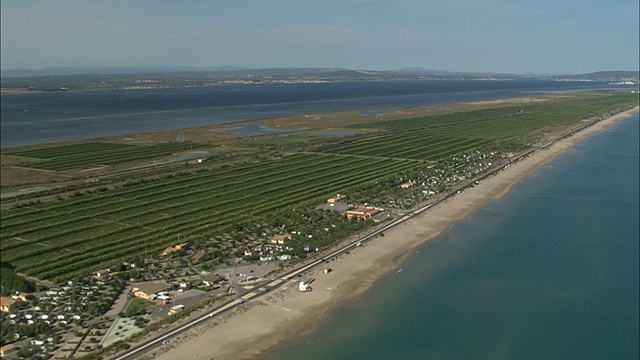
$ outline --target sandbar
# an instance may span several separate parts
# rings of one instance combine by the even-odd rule
[[[500,198],[517,182],[530,175],[586,137],[605,130],[612,125],[638,112],[638,106],[630,110],[609,117],[567,138],[562,139],[484,180],[478,185],[430,209],[361,247],[326,264],[332,271],[326,274],[319,268],[305,278],[315,278],[312,292],[300,293],[294,280],[274,292],[240,306],[234,313],[214,319],[148,354],[144,358],[156,358],[160,360],[203,359],[254,359],[283,342],[314,330],[330,310],[348,301],[367,301],[361,297],[379,278],[398,269],[417,247],[434,238],[481,207]]]

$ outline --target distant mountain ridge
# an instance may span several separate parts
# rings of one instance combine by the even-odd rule
[[[567,77],[574,78],[588,79],[597,80],[615,80],[628,79],[637,81],[640,76],[640,71],[599,71],[595,72],[586,74],[574,75],[567,75]]]
[[[394,70],[389,71],[400,74],[425,75],[454,75],[463,74],[463,73],[451,71],[437,70],[427,69],[420,67],[409,67],[411,68],[406,68]]]

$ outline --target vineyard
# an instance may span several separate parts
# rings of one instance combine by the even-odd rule
[[[400,173],[425,173],[425,167],[438,174],[453,174],[457,168],[471,172],[480,165],[480,157],[488,161],[485,153],[497,154],[523,150],[535,139],[532,135],[555,129],[559,126],[576,128],[585,119],[600,116],[635,103],[638,99],[628,94],[606,92],[598,96],[550,101],[519,106],[354,125],[350,127],[376,129],[373,134],[352,136],[334,144],[313,148],[301,148],[294,154],[278,153],[265,158],[224,166],[211,163],[194,171],[174,172],[126,181],[73,196],[3,211],[0,215],[0,235],[2,259],[14,266],[17,272],[56,282],[82,275],[129,259],[158,254],[164,247],[176,244],[177,239],[205,239],[211,247],[220,234],[231,233],[240,225],[264,222],[268,214],[289,215],[292,208],[316,204],[337,193],[352,193],[354,198],[363,199],[363,188],[369,185],[379,193],[387,192],[394,196],[400,189],[388,178]],[[9,155],[41,160],[21,165],[51,171],[118,164],[159,158],[191,149],[198,144],[176,142],[151,145],[136,145],[90,142],[35,150],[4,152]],[[459,154],[475,154],[476,158],[464,155],[467,163],[451,161]],[[235,245],[242,248],[244,239],[238,238]],[[393,188],[384,189],[386,183]],[[443,168],[437,172],[434,166]]]
[[[178,142],[149,145],[136,145],[109,143],[90,142],[57,147],[23,151],[7,151],[6,154],[17,156],[42,160],[37,162],[28,163],[22,166],[46,170],[56,171],[90,167],[107,166],[168,156],[180,151],[188,150],[198,144],[186,142]]]
[[[44,279],[59,280],[110,264],[120,259],[158,250],[175,242],[176,236],[189,237],[205,237],[231,228],[236,224],[266,212],[278,211],[292,205],[325,198],[335,192],[343,192],[352,185],[369,182],[415,166],[415,162],[381,159],[349,158],[327,155],[293,155],[278,161],[267,161],[175,177],[168,177],[146,184],[133,185],[99,195],[83,196],[57,202],[3,212],[0,227],[3,259],[14,265],[18,271]]]
[[[569,100],[515,107],[482,110],[469,112],[391,121],[385,121],[349,126],[353,128],[371,128],[383,130],[378,136],[359,138],[338,144],[321,147],[315,151],[330,153],[398,158],[405,158],[434,161],[456,154],[476,149],[497,150],[504,150],[505,143],[515,146],[515,150],[523,150],[529,142],[525,135],[560,125],[575,123],[580,120],[592,117],[613,106],[617,106],[629,102],[630,96],[626,94],[618,94],[610,96],[573,100]]]

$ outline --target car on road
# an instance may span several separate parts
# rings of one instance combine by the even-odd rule
[[[263,292],[267,292],[267,289],[263,287],[262,287],[258,289],[259,291]]]

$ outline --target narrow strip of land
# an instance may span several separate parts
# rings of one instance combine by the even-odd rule
[[[610,117],[567,137],[563,137],[539,150],[532,153],[521,161],[514,162],[504,170],[484,179],[476,186],[467,188],[459,194],[428,208],[419,209],[414,213],[419,216],[407,218],[392,230],[385,228],[385,236],[372,238],[365,246],[352,246],[344,255],[323,259],[326,268],[330,267],[332,271],[326,274],[317,270],[310,272],[303,268],[303,280],[314,279],[314,292],[298,292],[296,278],[291,281],[285,276],[278,291],[271,293],[261,302],[240,304],[232,301],[234,307],[240,305],[244,310],[226,314],[177,338],[149,355],[165,360],[199,357],[217,359],[225,358],[248,359],[254,358],[281,342],[312,330],[330,309],[340,304],[357,298],[382,276],[396,269],[422,244],[438,235],[479,208],[500,198],[516,183],[534,172],[585,138],[603,130],[638,111],[638,107]]]

